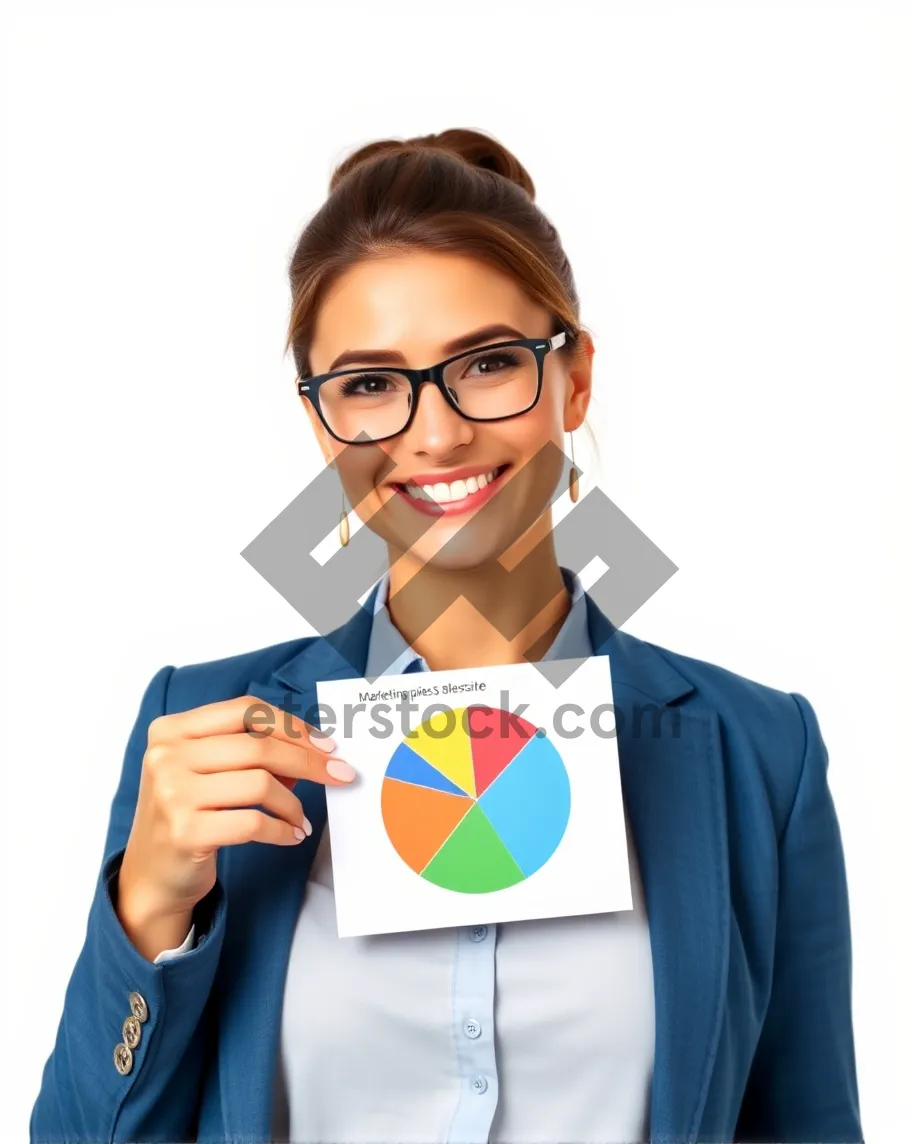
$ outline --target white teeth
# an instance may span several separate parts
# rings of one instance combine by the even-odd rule
[[[440,482],[434,484],[420,486],[412,481],[406,482],[406,488],[410,495],[442,503],[460,500],[483,489],[496,478],[497,469],[484,474],[480,474],[450,483]]]

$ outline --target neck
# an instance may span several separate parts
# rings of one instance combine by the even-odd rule
[[[405,554],[391,561],[388,602],[391,620],[406,640],[425,660],[432,671],[523,662],[540,660],[553,641],[570,608],[570,595],[563,581],[550,530],[529,551],[505,553],[498,561],[464,570],[421,565]],[[453,600],[431,623],[426,622],[428,600]],[[421,591],[409,593],[401,590],[421,571]],[[504,591],[504,568],[509,571],[509,591]],[[464,595],[471,585],[471,601]]]

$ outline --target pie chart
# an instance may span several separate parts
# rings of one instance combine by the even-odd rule
[[[570,782],[562,757],[544,732],[513,712],[479,705],[442,711],[423,722],[398,745],[387,766],[381,786],[381,811],[385,830],[396,853],[418,875],[441,888],[462,893],[486,893],[505,889],[531,876],[549,860],[564,835],[570,812]]]

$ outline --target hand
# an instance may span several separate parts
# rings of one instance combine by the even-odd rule
[[[139,929],[165,918],[178,918],[182,927],[196,904],[215,886],[217,850],[223,846],[252,841],[294,846],[313,830],[291,788],[299,778],[331,785],[346,785],[356,774],[346,762],[329,757],[336,743],[302,720],[275,708],[271,730],[261,731],[247,724],[253,707],[258,720],[268,706],[248,695],[157,718],[150,724],[133,824],[118,876],[118,914]]]

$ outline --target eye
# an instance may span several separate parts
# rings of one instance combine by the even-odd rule
[[[470,363],[466,373],[471,372],[476,366],[480,367],[479,371],[482,376],[500,372],[504,369],[514,367],[519,364],[519,355],[512,350],[500,350],[481,355]]]
[[[395,379],[387,375],[376,373],[365,373],[347,377],[341,380],[339,392],[343,397],[355,395],[384,395],[389,393],[396,385]]]

